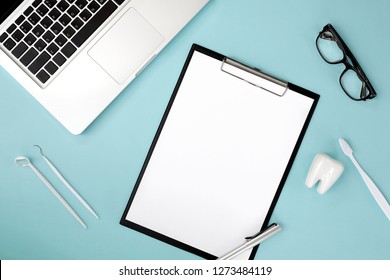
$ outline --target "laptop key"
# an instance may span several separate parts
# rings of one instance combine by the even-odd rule
[[[98,10],[100,6],[97,2],[93,1],[87,6],[89,10],[93,13],[94,13]]]
[[[3,43],[8,36],[7,33],[4,32],[0,37],[0,43]]]
[[[13,24],[12,25],[8,27],[6,31],[10,34],[14,31],[16,30],[16,26],[17,25]]]
[[[37,0],[33,2],[32,5],[35,9],[42,1],[40,0],[39,0]]]
[[[28,16],[33,12],[33,9],[30,5],[24,12],[23,14],[27,17]]]
[[[89,3],[85,0],[77,0],[75,4],[79,9],[82,9]]]
[[[17,29],[12,35],[11,37],[17,42],[19,42],[24,36],[24,35],[21,31]]]
[[[33,74],[36,74],[50,59],[50,55],[45,51],[44,51],[32,62],[28,68]]]
[[[24,33],[28,33],[32,28],[32,26],[29,22],[25,21],[20,27],[20,28]]]
[[[39,39],[34,45],[34,46],[38,51],[42,51],[47,45],[42,39]]]
[[[36,11],[39,15],[43,17],[44,16],[48,13],[49,9],[44,5],[43,4],[39,6],[36,10]]]
[[[44,3],[50,8],[51,8],[58,2],[55,0],[45,0]]]
[[[60,17],[62,13],[56,8],[53,8],[49,13],[49,17],[53,20],[55,21],[56,20]]]
[[[68,25],[71,20],[71,19],[68,15],[64,14],[64,15],[60,17],[59,22],[64,26]]]
[[[22,57],[20,60],[23,65],[27,67],[39,53],[33,48],[30,48]]]
[[[15,47],[16,43],[15,41],[10,38],[8,38],[4,43],[3,45],[9,50],[11,50]]]
[[[86,23],[72,39],[72,42],[78,47],[79,47],[98,29],[101,25],[117,8],[117,6],[112,2],[107,2],[90,20],[90,21]]]
[[[23,53],[28,49],[28,46],[23,42],[19,43],[13,50],[12,53],[16,58],[20,58]]]
[[[55,35],[50,31],[48,31],[44,34],[43,34],[42,38],[45,42],[50,43],[55,37]]]
[[[82,20],[86,21],[93,15],[86,9],[84,10],[79,14],[81,15],[79,15]]]
[[[80,29],[83,24],[83,21],[81,19],[77,18],[70,24],[77,30]]]
[[[45,70],[41,70],[36,76],[43,84],[47,82],[49,80],[50,76]]]
[[[66,59],[61,53],[57,53],[53,58],[53,60],[58,66],[62,66],[66,61]]]
[[[21,14],[15,22],[18,26],[19,25],[24,21],[25,17],[22,15]]]
[[[63,0],[61,1],[57,4],[57,7],[60,11],[65,12],[70,5],[65,1]]]
[[[34,12],[35,13],[33,13],[28,17],[28,21],[32,24],[35,25],[40,21],[41,17]]]
[[[77,15],[80,11],[76,6],[72,5],[67,11],[68,15],[70,15],[73,19],[76,15],[77,17]]]
[[[51,61],[43,68],[51,75],[55,74],[55,73],[58,69],[58,67]]]
[[[40,23],[45,29],[48,29],[53,23],[53,21],[47,16],[43,18]]]
[[[27,44],[31,46],[36,40],[36,37],[31,33],[29,33],[24,39],[24,40]]]
[[[75,51],[77,50],[75,46],[69,42],[61,49],[61,52],[68,58],[70,58]]]
[[[68,26],[63,32],[63,33],[67,38],[71,38],[75,33],[76,31],[70,26]]]
[[[66,45],[64,44],[68,41],[67,40],[61,33],[60,36],[59,34],[55,40],[56,44],[57,42],[57,45],[61,47],[61,46]]]
[[[54,34],[58,35],[63,29],[62,25],[57,22],[53,25],[52,24],[51,30]]]
[[[44,29],[39,25],[37,25],[32,31],[32,32],[35,36],[39,37],[44,33]]]
[[[59,47],[55,44],[53,43],[49,45],[46,50],[50,53],[49,54],[53,55],[51,56],[55,55],[55,54],[59,49]]]

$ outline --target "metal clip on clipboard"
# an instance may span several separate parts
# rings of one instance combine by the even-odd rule
[[[221,70],[231,75],[241,79],[251,84],[269,92],[281,97],[285,94],[288,88],[288,83],[282,80],[278,79],[263,72],[258,69],[245,65],[239,62],[229,58],[225,57],[222,61]]]

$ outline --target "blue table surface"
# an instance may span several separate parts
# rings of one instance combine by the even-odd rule
[[[0,67],[0,251],[0,259],[201,259],[194,255],[120,225],[119,221],[127,202],[191,45],[196,43],[251,65],[320,94],[320,100],[271,219],[281,224],[283,231],[261,245],[255,259],[390,259],[390,223],[378,206],[351,162],[344,155],[338,145],[338,138],[343,137],[349,141],[354,150],[356,158],[382,191],[386,198],[390,201],[390,174],[389,170],[390,140],[390,94],[389,89],[390,35],[389,1],[286,0],[269,1],[261,0],[212,0],[161,53],[143,73],[134,81],[125,90],[82,135],[76,136],[70,134],[17,83],[4,69]],[[316,49],[314,41],[326,23],[332,23],[359,61],[378,94],[375,99],[364,102],[354,102],[344,94],[337,80],[344,66],[324,63]],[[305,186],[306,173],[315,155],[321,151],[344,163],[345,171],[335,185],[323,196]],[[14,159],[20,155],[28,156],[75,208],[89,226],[85,231],[58,202],[31,170],[15,166]],[[65,188],[45,164],[33,144],[40,144],[47,155],[101,216],[98,221],[84,209]]]

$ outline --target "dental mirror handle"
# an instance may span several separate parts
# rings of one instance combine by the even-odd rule
[[[73,216],[84,228],[87,228],[86,224],[85,224],[73,209],[65,200],[55,189],[39,171],[33,164],[29,164],[28,166],[30,167],[41,180],[57,198],[63,205]]]

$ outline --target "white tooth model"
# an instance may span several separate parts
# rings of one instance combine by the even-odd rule
[[[318,153],[315,157],[308,172],[305,184],[308,188],[312,188],[319,180],[319,182],[317,190],[321,195],[327,192],[337,180],[343,172],[344,168],[343,164],[333,159],[327,155],[323,153]]]

